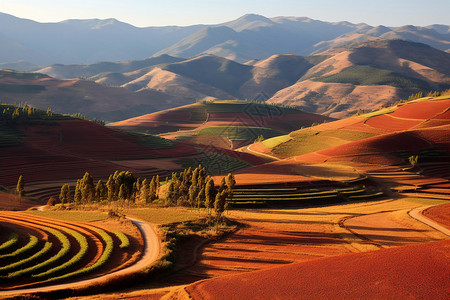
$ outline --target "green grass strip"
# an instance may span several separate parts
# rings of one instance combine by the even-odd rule
[[[22,254],[28,251],[37,246],[38,242],[39,241],[37,237],[33,235],[29,235],[29,240],[27,244],[13,252],[8,254],[0,255],[0,259],[2,259],[14,257]]]
[[[337,194],[332,194],[328,195],[303,197],[285,198],[276,197],[278,198],[261,198],[241,199],[242,200],[238,199],[233,198],[233,200],[229,202],[231,203],[237,203],[253,201],[281,201],[279,202],[286,201],[299,201],[303,200],[320,199],[332,199],[337,197]]]
[[[112,254],[114,247],[114,243],[112,237],[107,233],[103,230],[95,227],[90,227],[90,229],[94,231],[101,236],[106,245],[104,250],[102,254],[98,260],[94,264],[89,267],[84,268],[64,275],[48,279],[48,281],[54,281],[59,280],[66,279],[87,274],[92,272],[106,264],[106,263],[110,258]]]
[[[8,249],[13,246],[18,242],[19,238],[18,234],[15,232],[11,232],[10,236],[9,237],[8,241],[7,241],[0,245],[0,251],[3,251]]]
[[[114,233],[121,242],[122,243],[118,246],[122,249],[125,249],[129,247],[130,243],[129,238],[123,233],[118,231],[114,232]]]
[[[382,192],[378,192],[376,193],[371,194],[359,195],[350,196],[347,198],[352,199],[368,199],[382,196],[383,195],[385,194]]]
[[[46,278],[51,276],[57,273],[65,270],[70,268],[77,263],[87,254],[88,250],[88,242],[85,236],[78,232],[67,228],[62,229],[65,231],[76,239],[80,246],[80,251],[68,261],[54,268],[50,269],[45,272],[38,274],[32,276],[38,278]]]
[[[0,272],[11,271],[15,269],[17,269],[35,260],[37,260],[41,257],[46,254],[51,250],[52,244],[53,243],[47,242],[46,242],[44,246],[41,250],[37,252],[33,255],[27,258],[11,264],[1,267],[0,268]]]
[[[49,267],[65,256],[69,252],[70,248],[70,242],[66,235],[58,230],[46,227],[42,230],[49,232],[57,238],[61,244],[61,249],[53,256],[47,260],[35,265],[28,268],[24,269],[8,274],[9,279],[15,278],[37,272],[38,271]]]

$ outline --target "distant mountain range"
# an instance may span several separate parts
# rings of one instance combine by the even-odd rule
[[[0,13],[0,62],[9,56],[11,62],[0,63],[0,68],[36,72],[23,73],[4,70],[0,72],[0,100],[11,103],[23,101],[42,109],[50,108],[61,113],[84,113],[89,118],[117,121],[202,100],[227,99],[244,99],[294,105],[306,111],[342,119],[361,110],[372,110],[399,100],[419,91],[442,90],[450,87],[450,26],[436,25],[425,27],[408,26],[392,28],[344,22],[330,23],[303,18],[282,17],[269,19],[258,15],[247,15],[234,21],[215,26],[165,27],[138,28],[113,20],[73,20],[57,23],[43,24]],[[52,64],[40,67],[34,64],[49,61],[97,61],[101,62],[82,64]],[[122,57],[148,57],[143,59],[112,62]]]
[[[166,54],[177,57],[188,58],[208,54],[212,54],[243,63],[253,59],[265,59],[275,54],[292,54],[306,56],[319,53],[327,50],[374,40],[385,40],[400,39],[423,43],[444,51],[450,51],[450,25],[432,25],[425,27],[418,27],[409,25],[400,27],[370,26],[366,24],[354,24],[347,22],[325,22],[302,17],[284,17],[268,18],[258,15],[250,14],[233,21],[215,25],[173,26],[139,28],[113,19],[68,20],[56,23],[41,23],[0,13],[0,63],[5,67],[14,67],[23,71],[30,70],[32,65],[67,64],[88,64],[100,61],[124,61],[140,59]]]
[[[263,60],[254,60],[244,64],[213,55],[204,55],[189,59],[183,59],[165,55],[142,60],[123,62],[104,62],[85,65],[51,65],[38,70],[34,73],[23,73],[5,70],[0,73],[0,99],[12,103],[26,100],[31,104],[43,109],[50,107],[58,112],[67,113],[81,112],[92,118],[116,121],[156,111],[193,103],[200,100],[229,99],[244,99],[294,105],[308,112],[317,113],[337,118],[343,118],[361,110],[371,110],[399,100],[419,91],[442,90],[450,88],[450,54],[423,44],[398,40],[369,42],[350,48],[339,48],[311,56],[283,55],[277,54]]]

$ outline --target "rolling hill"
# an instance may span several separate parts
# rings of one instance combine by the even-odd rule
[[[49,66],[39,71],[48,74],[66,77],[86,75],[80,70],[94,70],[98,73],[89,78],[97,83],[118,85],[140,94],[162,92],[182,104],[192,103],[196,100],[231,99],[245,99],[271,102],[298,106],[305,111],[322,114],[337,118],[347,117],[361,110],[372,110],[392,103],[398,99],[419,91],[442,90],[450,87],[450,54],[422,44],[397,40],[392,41],[378,40],[347,48],[336,49],[315,56],[274,55],[266,59],[243,64],[214,55],[206,55],[184,60],[168,56],[158,57],[148,60],[155,64],[139,69],[143,61],[116,63],[116,71],[121,66],[138,66],[133,72],[131,67],[124,73],[111,72],[105,67],[112,64],[100,64],[80,66]],[[171,103],[167,107],[178,106]],[[159,109],[166,108],[159,105]]]
[[[334,50],[332,54],[326,59],[312,67],[294,84],[284,89],[280,90],[268,100],[269,102],[296,105],[308,111],[327,115],[338,118],[342,118],[352,114],[359,110],[372,110],[384,105],[393,103],[396,99],[405,97],[412,92],[421,90],[425,91],[447,89],[450,85],[450,54],[422,44],[415,43],[398,40],[392,41],[373,41],[348,49]]]
[[[289,132],[294,129],[310,125],[314,123],[321,123],[332,119],[318,115],[310,114],[292,107],[285,107],[235,100],[233,101],[204,101],[189,105],[142,116],[110,124],[110,127],[130,131],[157,134],[167,138],[188,141],[212,147],[221,147],[227,149],[234,149],[250,143],[259,138],[268,138]]]
[[[27,188],[28,195],[42,198],[46,200],[52,195],[58,195],[62,184],[81,176],[87,171],[97,178],[104,178],[116,170],[129,170],[137,176],[151,177],[158,174],[163,178],[170,175],[172,171],[202,164],[208,173],[213,175],[233,171],[256,164],[262,163],[261,159],[252,155],[229,150],[225,151],[211,147],[207,149],[179,141],[172,141],[153,135],[123,132],[81,119],[34,109],[26,105],[16,106],[0,104],[0,160],[2,167],[0,174],[0,185],[10,187],[15,185],[19,176],[23,175]],[[221,160],[220,168],[215,164]]]
[[[5,69],[0,69],[0,98],[2,102],[11,104],[26,101],[32,106],[45,110],[49,108],[58,113],[71,114],[83,112],[88,119],[95,119],[110,121],[116,121],[147,113],[180,105],[195,102],[195,98],[168,95],[161,91],[153,90],[147,90],[141,93],[136,93],[124,88],[111,86],[80,78],[65,80],[56,79],[40,73],[26,73]]]
[[[284,160],[245,169],[236,174],[237,180],[241,177],[247,181],[251,178],[255,178],[255,174],[280,174],[298,176],[298,180],[304,181],[309,179],[303,177],[310,172],[304,166],[313,166],[317,169],[313,177],[320,177],[320,169],[324,168],[322,174],[328,174],[327,168],[342,165],[354,168],[353,172],[359,172],[386,183],[395,190],[404,193],[428,194],[434,191],[445,198],[450,196],[450,175],[449,171],[450,155],[449,132],[450,128],[449,117],[450,101],[448,93],[438,97],[427,97],[396,105],[377,111],[295,131],[289,134],[259,142],[240,150],[254,153],[259,152],[265,157],[284,158]],[[416,157],[416,163],[411,161]]]

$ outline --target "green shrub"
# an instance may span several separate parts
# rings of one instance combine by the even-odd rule
[[[38,259],[49,252],[50,251],[52,247],[52,243],[48,242],[46,242],[41,250],[37,252],[33,255],[26,258],[17,262],[1,267],[0,268],[0,272],[8,272],[21,267]]]
[[[8,249],[18,243],[19,237],[17,233],[16,232],[12,232],[10,235],[9,239],[7,241],[0,245],[0,251],[3,251]]]
[[[13,252],[8,254],[0,255],[0,259],[2,259],[14,257],[22,254],[34,248],[38,243],[38,239],[37,237],[33,235],[29,235],[29,240],[27,244]]]
[[[106,245],[104,250],[100,257],[94,264],[89,267],[86,267],[73,272],[56,277],[51,278],[47,281],[55,281],[70,278],[87,274],[92,272],[105,265],[110,258],[112,254],[114,248],[114,244],[113,240],[110,235],[103,230],[95,227],[90,227],[90,229],[94,231],[101,236]]]
[[[74,237],[80,245],[80,249],[77,254],[73,256],[70,260],[58,266],[48,270],[45,272],[39,274],[33,275],[33,277],[40,278],[50,277],[54,274],[64,271],[70,268],[77,263],[87,254],[88,248],[88,242],[85,236],[78,232],[67,228],[62,229],[67,233]]]
[[[50,267],[64,257],[70,250],[70,242],[66,235],[58,230],[52,228],[46,227],[44,230],[51,233],[58,239],[61,244],[61,249],[55,255],[48,259],[36,265],[8,274],[8,278],[15,278],[23,276],[34,273],[43,269],[49,268]]]
[[[121,242],[122,243],[118,246],[122,249],[125,249],[129,247],[130,243],[129,239],[128,238],[124,233],[117,231],[113,233],[118,237]]]

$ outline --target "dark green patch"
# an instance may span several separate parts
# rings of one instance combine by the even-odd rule
[[[429,89],[431,88],[426,81],[415,78],[408,77],[388,70],[376,68],[368,65],[356,65],[344,69],[337,74],[315,78],[312,80],[328,83],[348,83],[356,85],[387,85],[401,88],[414,89],[412,88],[421,89]]]
[[[18,146],[22,145],[23,140],[25,136],[25,134],[17,128],[4,125],[0,125],[0,148],[5,147],[11,147]]]
[[[252,165],[244,161],[234,157],[231,157],[222,153],[206,151],[206,152],[204,156],[192,158],[188,158],[177,160],[177,163],[181,164],[186,169],[190,167],[195,168],[201,165],[205,167],[207,174],[212,175],[218,175],[227,174],[248,167],[252,166]],[[204,151],[206,150],[201,149],[200,151]]]
[[[269,128],[260,127],[256,127],[232,126],[213,126],[211,127],[205,128],[199,131],[198,135],[216,135],[225,136],[232,140],[248,140],[252,141],[257,139],[261,135],[265,138],[271,138],[277,136],[286,134],[286,132],[281,131]]]
[[[9,93],[38,93],[45,90],[45,86],[41,85],[21,84],[0,84],[0,92]]]

